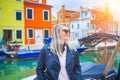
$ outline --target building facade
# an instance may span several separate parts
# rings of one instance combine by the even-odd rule
[[[78,39],[88,36],[89,34],[88,35],[90,28],[90,20],[91,14],[91,10],[87,8],[80,7],[80,17],[76,19],[72,20],[71,21],[71,25],[70,23],[71,28],[71,32],[73,40],[74,39]],[[73,36],[74,36],[74,37],[73,38]]]
[[[51,8],[52,6],[46,4],[46,0],[41,0],[41,2],[38,2],[38,0],[25,0],[24,8],[25,20],[25,44],[34,44],[38,45],[43,43],[44,41],[44,39],[46,39],[50,37],[51,35],[52,26],[51,19]]]
[[[76,11],[66,10],[65,8],[65,4],[64,6],[63,4],[62,9],[59,10],[57,14],[57,20],[58,18],[57,23],[60,24],[65,24],[70,25],[71,20],[78,18],[79,18],[80,14],[80,13]]]
[[[114,18],[113,14],[111,14],[109,9],[109,5],[106,5],[104,11],[101,11],[93,9],[91,11],[91,31],[99,33],[98,32],[106,33],[115,34],[118,32],[117,29],[118,22],[114,20]]]
[[[3,39],[4,36],[5,42],[12,42],[16,41],[21,42],[24,44],[24,1],[22,0],[0,0],[0,40]]]

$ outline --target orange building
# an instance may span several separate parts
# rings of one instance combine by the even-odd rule
[[[101,11],[92,9],[91,12],[91,30],[95,31],[96,32],[109,33],[113,34],[114,32],[115,26],[116,28],[116,23],[113,19],[113,15],[109,12],[109,8],[110,7],[106,6],[104,11]],[[114,24],[113,25],[113,23],[114,23]]]
[[[49,37],[50,35],[51,37],[51,31],[52,27],[51,23],[52,25],[51,20],[51,8],[52,6],[46,4],[46,0],[25,0],[24,2],[24,6],[25,22],[25,44],[38,44],[36,45],[43,43],[44,39]],[[40,1],[42,2],[37,2]]]
[[[80,12],[68,10],[65,10],[65,6],[63,5],[61,10],[59,10],[59,12],[57,14],[57,20],[58,18],[57,23],[60,24],[69,24],[71,20],[75,19],[80,17]]]

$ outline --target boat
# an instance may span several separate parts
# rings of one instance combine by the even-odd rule
[[[34,59],[38,58],[39,54],[40,54],[40,50],[29,50],[23,49],[25,50],[21,50],[17,51],[17,58],[21,60],[30,59]]]
[[[5,56],[0,56],[0,62],[4,60],[5,58]]]
[[[107,65],[106,64],[96,64],[96,63],[92,63],[92,62],[85,62],[85,63],[81,63],[81,71],[82,71],[82,75],[83,75],[84,80],[90,79],[89,80],[109,80],[110,79],[110,80],[118,80],[116,79],[117,78],[117,75],[118,74],[114,68],[112,68],[108,71],[108,74],[104,77],[103,74]],[[103,79],[104,78],[104,79]]]
[[[3,50],[0,50],[0,61],[2,61],[6,58],[5,57],[11,58],[15,57],[13,55],[9,54]]]
[[[80,47],[78,48],[77,49],[78,53],[80,53],[89,48],[85,47]]]

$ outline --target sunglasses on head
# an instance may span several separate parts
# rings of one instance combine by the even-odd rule
[[[67,34],[70,33],[70,30],[66,29],[61,30],[63,31]]]

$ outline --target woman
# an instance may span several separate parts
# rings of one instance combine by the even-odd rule
[[[37,78],[35,79],[40,80],[83,80],[81,74],[81,67],[79,63],[79,53],[78,55],[76,47],[80,44],[79,43],[78,41],[70,41],[70,29],[66,26],[63,24],[62,24],[55,26],[55,28],[53,30],[53,35],[51,44],[48,44],[43,47],[40,54],[39,59],[38,65],[36,70],[37,74]]]

